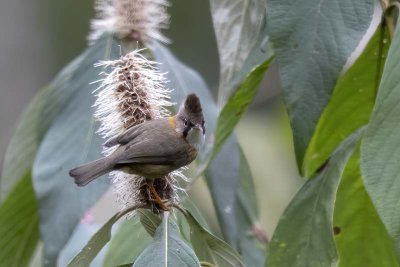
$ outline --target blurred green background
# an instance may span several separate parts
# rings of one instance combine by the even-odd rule
[[[19,0],[1,0],[0,5],[0,99],[0,159],[3,160],[6,147],[10,138],[19,115],[36,92],[50,81],[62,67],[80,53],[86,46],[86,37],[89,30],[90,20],[94,13],[92,1],[71,0],[67,1],[55,0],[25,1]],[[261,222],[270,237],[284,208],[301,184],[294,161],[288,120],[280,103],[277,67],[273,65],[261,85],[255,102],[238,126],[238,135],[253,172],[260,206]],[[218,81],[218,57],[209,9],[208,1],[182,0],[173,0],[169,9],[171,16],[171,26],[164,34],[172,40],[170,47],[180,59],[202,74],[215,95]],[[191,194],[196,202],[201,203],[200,207],[211,221],[215,222],[210,199],[206,193],[207,189],[203,181],[199,179],[193,188]]]

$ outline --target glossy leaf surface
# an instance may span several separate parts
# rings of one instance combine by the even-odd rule
[[[342,69],[348,58],[358,44],[371,22],[374,6],[374,0],[338,0],[334,1],[314,0],[307,0],[294,5],[292,0],[270,0],[268,4],[267,12],[268,32],[275,51],[280,70],[280,75],[284,92],[284,96],[292,127],[297,160],[300,170],[302,165],[305,152],[322,112],[327,104]]]
[[[17,184],[0,206],[0,266],[9,266],[22,267],[29,266],[30,260],[39,241],[39,220],[37,210],[37,205],[31,181],[31,177],[28,173]]]
[[[269,247],[269,254],[266,265],[267,267],[318,266],[333,266],[337,263],[338,259],[333,233],[333,214],[337,188],[345,167],[359,140],[360,136],[360,131],[345,140],[335,152],[325,169],[305,183],[292,200],[282,216],[275,231]],[[297,224],[293,228],[293,222]]]
[[[307,149],[303,165],[303,172],[306,177],[311,176],[324,163],[335,148],[349,135],[362,126],[368,123],[373,107],[375,101],[377,86],[379,82],[378,65],[382,66],[386,58],[388,47],[390,43],[382,39],[380,27],[378,28],[361,55],[348,71],[339,79],[329,102],[322,114],[312,137],[310,144]],[[382,54],[380,54],[380,45],[383,45]]]
[[[110,243],[107,253],[105,257],[103,265],[104,267],[113,266],[117,266],[134,262],[137,258],[150,243],[152,240],[144,228],[140,223],[138,216],[134,216],[136,217],[128,220],[124,221],[113,236]]]
[[[242,81],[251,70],[254,67],[261,64],[266,58],[262,53],[268,53],[266,48],[264,47],[267,39],[265,34],[260,34],[265,28],[266,1],[262,0],[245,1],[239,0],[210,0],[214,28],[218,46],[220,62],[220,75],[219,98],[220,103],[224,103],[232,94],[236,89],[238,85],[237,83]],[[255,61],[244,70],[245,63],[252,53],[261,52],[251,60]]]
[[[398,201],[400,192],[400,155],[399,151],[400,143],[400,122],[399,118],[400,110],[400,56],[399,52],[400,48],[400,27],[397,27],[391,46],[388,53],[388,58],[385,65],[374,109],[361,148],[361,171],[367,191],[389,233],[396,241],[398,245],[400,241],[400,202]]]
[[[194,252],[179,236],[178,229],[175,224],[171,223],[168,219],[169,218],[168,213],[164,213],[163,221],[157,229],[155,233],[153,242],[147,247],[134,263],[133,267],[157,266],[180,267],[200,267],[200,264]]]
[[[235,250],[222,240],[218,238],[213,235],[207,230],[202,227],[190,213],[187,210],[184,214],[190,226],[191,230],[190,239],[197,256],[201,262],[208,262],[220,267],[236,267],[245,266],[240,257]]]
[[[359,267],[372,266],[391,267],[399,266],[396,256],[395,250],[394,241],[388,234],[373,205],[365,189],[360,172],[360,152],[358,148],[350,158],[344,171],[337,193],[334,215],[334,224],[335,240],[339,256],[339,267]]]

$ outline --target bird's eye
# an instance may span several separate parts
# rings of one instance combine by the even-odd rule
[[[202,126],[204,127],[205,123],[204,119],[202,122]]]
[[[184,125],[187,126],[188,124],[188,122],[185,118],[184,123]]]

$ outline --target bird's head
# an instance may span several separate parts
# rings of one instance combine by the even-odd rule
[[[204,141],[205,129],[205,123],[201,105],[199,99],[196,94],[189,94],[184,101],[181,106],[176,116],[176,131],[182,135],[190,144],[198,149]]]

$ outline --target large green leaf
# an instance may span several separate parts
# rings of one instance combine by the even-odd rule
[[[294,197],[282,216],[274,233],[269,249],[269,253],[266,266],[271,267],[277,266],[281,267],[308,266],[334,266],[338,259],[333,234],[333,218],[334,206],[337,188],[344,169],[347,162],[355,148],[360,136],[360,130],[345,140],[334,153],[326,168],[313,178],[308,180],[305,184]]]
[[[341,141],[360,127],[367,124],[375,102],[376,88],[379,78],[378,67],[385,61],[389,42],[382,42],[386,39],[381,40],[381,27],[378,28],[361,55],[348,71],[339,79],[329,102],[322,114],[319,120],[309,145],[306,152],[303,164],[303,172],[306,177],[313,175],[316,170],[327,160],[329,156]]]
[[[35,156],[40,143],[54,119],[69,100],[74,95],[75,91],[71,88],[66,88],[60,85],[65,84],[67,80],[72,79],[72,76],[77,70],[85,56],[80,56],[64,68],[50,84],[39,92],[30,103],[19,119],[14,135],[13,135],[6,151],[0,183],[0,200],[5,198],[7,194],[12,188],[26,173],[30,173]]]
[[[220,61],[220,74],[219,97],[220,103],[224,103],[231,95],[237,86],[237,82],[241,82],[254,66],[261,64],[267,58],[259,54],[255,60],[259,62],[251,65],[246,70],[242,70],[245,63],[252,53],[258,52],[263,48],[260,43],[264,40],[266,36],[259,34],[266,29],[265,21],[266,0],[255,0],[251,1],[235,0],[228,1],[220,0],[210,1],[214,27],[218,46]],[[268,53],[265,49],[262,53]]]
[[[213,148],[212,157],[218,154],[222,146],[232,132],[242,116],[252,101],[256,93],[259,84],[262,80],[267,69],[273,57],[271,57],[262,64],[256,67],[247,77],[240,86],[231,97],[227,101],[219,115],[215,132],[215,143]]]
[[[238,211],[245,208],[250,211],[242,210],[241,214],[247,216],[249,212],[255,214],[254,217],[248,217],[247,220],[254,224],[258,214],[256,202],[249,199],[256,197],[251,175],[248,164],[243,155],[235,135],[231,135],[222,147],[221,151],[215,158],[204,173],[210,190],[223,235],[234,248],[238,248],[242,234],[248,234],[251,229],[248,224],[241,224],[238,219]],[[154,44],[153,49],[156,60],[161,63],[160,67],[162,71],[167,73],[167,77],[170,81],[170,87],[174,89],[172,93],[173,102],[180,103],[187,94],[194,92],[198,94],[202,102],[206,125],[206,140],[205,151],[201,151],[199,157],[208,159],[209,153],[209,148],[213,143],[213,137],[212,133],[215,129],[217,120],[218,110],[210,94],[206,85],[200,76],[194,71],[183,64],[171,54],[167,48],[158,44]],[[241,187],[244,183],[248,186],[245,188]],[[253,263],[249,263],[250,266],[258,266]],[[262,253],[260,249],[257,253]]]
[[[39,232],[37,208],[37,204],[32,186],[30,172],[23,177],[9,194],[0,207],[0,266],[15,267],[20,267],[29,266],[30,261],[39,239]]]
[[[96,86],[90,83],[99,79],[99,74],[103,69],[93,67],[93,64],[101,60],[119,57],[120,50],[116,39],[111,35],[106,35],[86,50],[78,67],[65,79],[61,83],[52,85],[75,92],[66,105],[54,121],[41,144],[36,157],[33,168],[33,183],[39,203],[41,236],[44,243],[44,262],[46,266],[54,266],[59,253],[69,239],[72,232],[82,215],[93,205],[110,185],[105,179],[98,179],[84,188],[78,188],[68,174],[69,169],[83,163],[99,158],[101,154],[102,140],[95,132],[97,128],[93,116],[93,106],[95,97],[92,93]]]
[[[135,218],[124,221],[113,236],[110,243],[109,248],[105,257],[103,265],[104,267],[115,266],[121,265],[134,262],[141,252],[149,245],[152,240],[142,225],[140,224],[138,216],[135,216]]]
[[[361,171],[367,191],[390,235],[399,243],[400,241],[400,204],[399,200],[400,188],[400,155],[399,151],[400,143],[400,120],[399,120],[400,108],[400,27],[397,27],[383,72],[375,106],[361,148]]]
[[[310,141],[320,116],[328,101],[341,71],[346,61],[357,45],[370,24],[374,8],[374,0],[339,0],[335,1],[309,0],[294,4],[292,0],[269,0],[267,10],[269,35],[273,44],[280,70],[280,74],[286,105],[292,124],[295,148],[299,168],[301,168],[305,151]]]
[[[137,259],[132,267],[162,266],[175,267],[193,267],[197,266],[200,267],[200,264],[193,250],[180,238],[177,227],[169,221],[169,212],[164,213],[163,220],[159,227],[156,230],[153,242],[149,245]]]
[[[397,261],[393,239],[389,236],[372,203],[364,187],[360,172],[360,153],[358,148],[350,158],[345,169],[337,192],[337,196],[334,213],[334,221],[335,239],[339,257],[339,267],[362,267],[369,266],[392,267],[399,266]]]
[[[190,226],[190,237],[193,248],[195,251],[197,256],[201,262],[208,262],[220,267],[230,267],[234,266],[236,267],[245,266],[236,251],[227,244],[222,240],[218,238],[213,235],[207,230],[201,226],[189,211],[185,210],[181,210]]]

